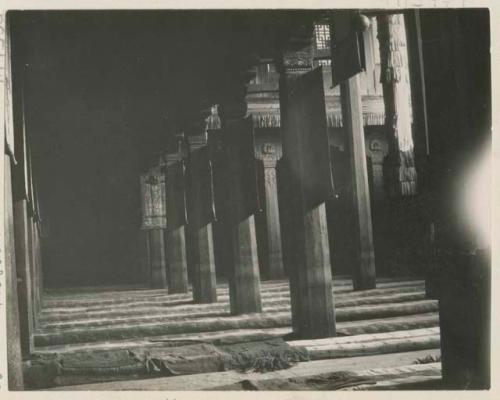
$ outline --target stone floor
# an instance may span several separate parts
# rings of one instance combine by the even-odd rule
[[[323,374],[334,371],[356,371],[377,378],[377,383],[365,389],[392,388],[415,383],[439,380],[440,376],[438,306],[436,301],[425,299],[424,281],[411,279],[379,279],[375,290],[354,292],[350,279],[335,279],[334,298],[336,308],[337,338],[311,340],[287,340],[288,346],[306,348],[311,361],[299,363],[288,369],[263,373],[228,371],[201,373],[190,375],[148,378],[135,376],[111,382],[98,378],[78,384],[78,380],[58,380],[57,387],[66,390],[192,390],[235,389],[239,381],[251,379],[257,381]],[[289,284],[285,281],[262,282],[263,313],[240,316],[230,316],[227,284],[218,284],[218,302],[213,304],[192,304],[192,293],[168,295],[167,290],[127,289],[52,291],[47,293],[35,335],[36,353],[39,357],[82,352],[109,351],[120,349],[148,348],[163,342],[184,340],[205,342],[236,337],[251,340],[266,337],[290,337],[291,327]]]

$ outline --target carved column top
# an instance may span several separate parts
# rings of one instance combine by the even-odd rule
[[[382,164],[389,151],[387,139],[383,132],[374,132],[366,137],[366,148],[368,156],[369,156],[374,164]]]
[[[255,157],[258,159],[263,161],[265,168],[275,168],[277,161],[281,159],[282,155],[282,146],[281,142],[279,138],[268,136],[267,135],[263,137],[257,137],[255,141]]]

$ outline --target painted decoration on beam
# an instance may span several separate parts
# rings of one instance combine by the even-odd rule
[[[141,187],[142,213],[142,224],[141,229],[155,229],[166,228],[166,204],[165,181],[165,175],[161,173],[160,168],[154,168],[146,174],[141,175],[140,181]]]

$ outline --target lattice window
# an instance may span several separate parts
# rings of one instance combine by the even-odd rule
[[[314,30],[315,32],[315,39],[316,49],[319,50],[328,50],[330,47],[330,29],[329,25],[325,24],[315,24]]]

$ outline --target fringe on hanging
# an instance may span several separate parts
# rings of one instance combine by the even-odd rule
[[[252,113],[253,126],[256,128],[279,128],[281,125],[281,117],[279,113]],[[364,126],[382,126],[386,123],[385,119],[386,117],[384,112],[367,112],[363,114],[363,122]],[[331,128],[339,128],[343,126],[341,112],[331,112],[326,114],[327,120],[327,126]],[[221,129],[221,121],[219,116],[215,112],[207,118],[207,129],[212,130]]]
[[[363,113],[363,122],[364,126],[381,126],[385,125],[385,112],[376,113],[370,112],[372,113]],[[340,112],[336,113],[327,113],[327,123],[328,127],[339,128],[343,126],[342,117]]]
[[[406,35],[403,16],[402,14],[395,14],[393,15],[387,15],[379,17],[378,22],[378,35],[381,57],[381,64],[380,83],[409,82],[408,61],[406,42]]]
[[[253,122],[253,126],[257,128],[276,128],[281,126],[280,114],[257,114],[253,113],[252,116]]]
[[[384,86],[384,90],[392,90],[395,104],[388,109],[395,112],[387,115],[386,125],[391,132],[394,141],[393,154],[394,160],[392,176],[394,180],[393,193],[398,193],[403,196],[415,195],[417,191],[417,175],[414,160],[413,141],[411,125],[412,121],[411,100],[409,82],[408,59],[406,40],[406,34],[403,14],[395,14],[391,15],[382,15],[377,18],[378,33],[381,61],[380,81]]]
[[[252,115],[253,123],[255,128],[279,128],[281,125],[281,121],[280,114],[275,113],[263,114],[257,114],[253,113]],[[365,126],[383,126],[385,123],[385,113],[381,112],[379,113],[363,113],[363,122]],[[327,113],[327,126],[329,127],[338,128],[343,126],[342,121],[342,116],[340,112]],[[220,129],[220,119],[210,124],[210,120],[209,122],[208,129]]]
[[[411,150],[399,152],[399,159],[398,176],[399,186],[401,191],[401,195],[404,196],[417,195],[417,172],[415,166],[413,147]]]
[[[416,182],[412,181],[408,182],[400,182],[401,194],[403,196],[411,196],[416,195],[417,191],[416,184]]]

